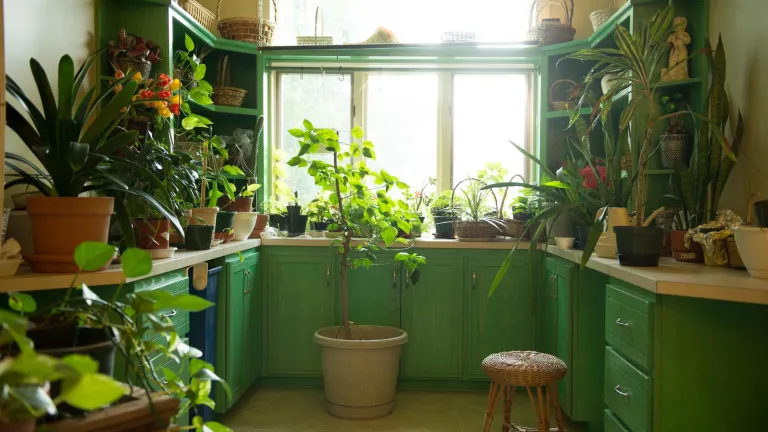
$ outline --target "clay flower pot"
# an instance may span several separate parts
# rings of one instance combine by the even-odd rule
[[[157,249],[168,249],[170,236],[170,221],[166,219],[154,220],[147,220],[135,219],[134,221],[136,240],[138,248],[150,250]]]
[[[686,232],[685,230],[673,230],[671,233],[671,245],[673,258],[677,261],[682,262],[692,262],[699,263],[704,261],[704,254],[701,245],[693,241],[690,241],[690,247],[685,247],[685,243],[684,239]]]
[[[260,234],[264,231],[269,220],[269,215],[263,214],[257,214],[257,218],[256,223],[249,237],[251,239],[256,239],[260,238]]]
[[[224,232],[216,233],[214,235],[214,239],[223,241],[222,242],[222,244],[225,244],[229,242],[234,239],[235,235],[234,231],[230,230]]]
[[[71,260],[75,249],[81,242],[92,241],[107,243],[109,234],[110,219],[114,211],[114,199],[110,197],[61,197],[29,196],[27,201],[28,207],[27,211],[31,220],[35,252],[39,255],[47,255],[67,256]]]
[[[226,210],[236,212],[243,212],[247,213],[252,211],[253,207],[253,196],[249,197],[244,197],[238,198],[227,207]]]

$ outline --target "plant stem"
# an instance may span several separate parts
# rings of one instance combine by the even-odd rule
[[[346,219],[344,215],[343,206],[343,201],[340,189],[339,179],[335,178],[335,192],[338,200],[340,223],[341,226],[346,226],[346,233],[343,240],[342,247],[340,276],[341,292],[341,299],[342,319],[345,339],[350,340],[352,337],[348,314],[347,279],[347,267],[352,236],[352,231],[347,225]],[[334,170],[338,175],[338,156],[334,151],[333,156]]]

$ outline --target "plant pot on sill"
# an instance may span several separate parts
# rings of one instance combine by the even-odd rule
[[[234,202],[227,208],[227,210],[237,212],[243,212],[248,213],[252,212],[253,208],[253,196],[249,197],[244,197],[236,198]]]
[[[287,227],[288,237],[296,237],[302,235],[306,232],[308,217],[307,215],[292,215],[290,214],[286,217],[287,221]]]
[[[687,231],[683,230],[673,230],[671,233],[671,241],[672,255],[675,260],[681,262],[700,263],[704,261],[704,254],[701,245],[691,240],[689,243],[691,247],[686,247],[684,238]]]
[[[249,237],[249,238],[254,239],[258,239],[266,227],[269,220],[269,216],[265,214],[257,214],[257,218],[256,223]]]
[[[217,240],[221,240],[221,244],[225,244],[228,243],[234,239],[235,235],[234,231],[231,230],[233,229],[228,229],[224,231],[217,233],[214,234],[214,239]]]
[[[285,215],[277,214],[269,214],[269,225],[274,228],[275,228],[279,231],[287,231],[287,220]]]
[[[733,229],[735,241],[740,257],[744,264],[750,276],[754,278],[764,279],[768,279],[768,254],[765,253],[766,246],[768,246],[768,228],[756,227],[751,227],[743,225]]]
[[[419,223],[418,224],[414,223],[411,230],[411,237],[414,238],[418,238],[422,236],[422,228],[425,220],[425,216],[419,216],[418,219],[419,219]]]
[[[64,325],[64,326],[30,330],[27,335],[34,343],[36,352],[59,358],[72,354],[81,354],[89,356],[99,363],[98,372],[113,377],[116,347],[109,336],[106,329],[97,328],[79,327],[75,325]],[[56,393],[54,388],[52,393]]]
[[[186,227],[185,240],[185,247],[189,250],[207,250],[211,248],[214,234],[214,225],[190,225]]]
[[[408,338],[407,333],[400,329],[381,326],[356,325],[351,328],[352,340],[337,339],[337,335],[344,333],[337,327],[331,327],[318,330],[314,336],[314,341],[322,347],[323,377],[327,411],[337,417],[352,419],[367,419],[385,416],[393,412],[399,366],[402,349]]]
[[[435,223],[435,237],[441,239],[455,239],[454,221],[452,215],[435,215],[433,216]]]
[[[662,252],[664,235],[664,230],[656,227],[614,226],[614,233],[616,234],[617,250],[617,255],[620,265],[627,266],[636,266],[647,267],[658,266],[659,260]]]
[[[493,239],[502,234],[501,230],[491,222],[483,220],[477,221],[470,221],[456,220],[454,224],[456,235],[459,240],[478,240]]]
[[[234,218],[237,213],[233,211],[219,211],[216,218],[215,229],[215,233],[221,233],[228,229],[232,228],[234,222]]]
[[[328,229],[329,223],[327,222],[310,222],[310,228],[311,230],[320,232],[329,230]]]
[[[148,220],[134,219],[134,224],[136,236],[137,247],[143,249],[151,250],[156,249],[168,249],[170,246],[170,221],[167,219],[154,219]]]
[[[577,225],[572,227],[572,232],[575,238],[574,247],[576,249],[581,250],[585,249],[588,241],[592,225]]]
[[[234,240],[241,241],[248,239],[254,229],[257,222],[258,214],[253,212],[237,212],[234,217],[233,225],[232,225],[234,233]]]
[[[216,225],[217,215],[219,211],[219,207],[213,207],[209,208],[194,208],[190,210],[190,215],[188,219],[189,225]]]

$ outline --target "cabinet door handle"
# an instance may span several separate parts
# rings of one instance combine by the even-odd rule
[[[330,287],[330,266],[327,266],[326,269],[326,286],[329,287]]]
[[[476,272],[473,268],[472,275],[472,289],[473,291],[476,290]]]
[[[617,325],[625,327],[629,327],[631,324],[630,322],[626,322],[621,319],[622,318],[617,318],[615,322],[616,322]]]
[[[550,276],[549,281],[552,282],[556,279],[557,275],[554,274]]]
[[[174,309],[167,313],[165,313],[164,312],[163,317],[170,318],[176,315],[177,315],[177,311]]]
[[[393,270],[392,288],[392,289],[396,289],[396,288],[397,282],[396,284],[397,276],[397,270],[395,267]]]
[[[620,385],[617,385],[614,390],[615,390],[616,393],[624,397],[629,397],[630,393],[631,392],[625,391],[627,392],[623,391],[622,390]]]
[[[252,292],[253,289],[251,288],[252,289],[248,289],[244,291],[243,292],[243,296],[244,296]]]

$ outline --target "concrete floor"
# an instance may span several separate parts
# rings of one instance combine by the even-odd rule
[[[284,389],[269,388],[254,390],[244,396],[234,409],[220,421],[237,432],[364,432],[368,431],[389,432],[481,432],[488,393],[481,392],[398,391],[397,406],[393,414],[384,418],[363,421],[338,419],[326,413],[324,409],[324,396],[321,389]],[[537,423],[529,399],[522,394],[517,394],[513,402],[512,419],[515,423],[534,428]],[[501,431],[501,406],[496,411],[493,431]],[[569,432],[575,430],[569,426]],[[551,426],[555,426],[553,418]]]

